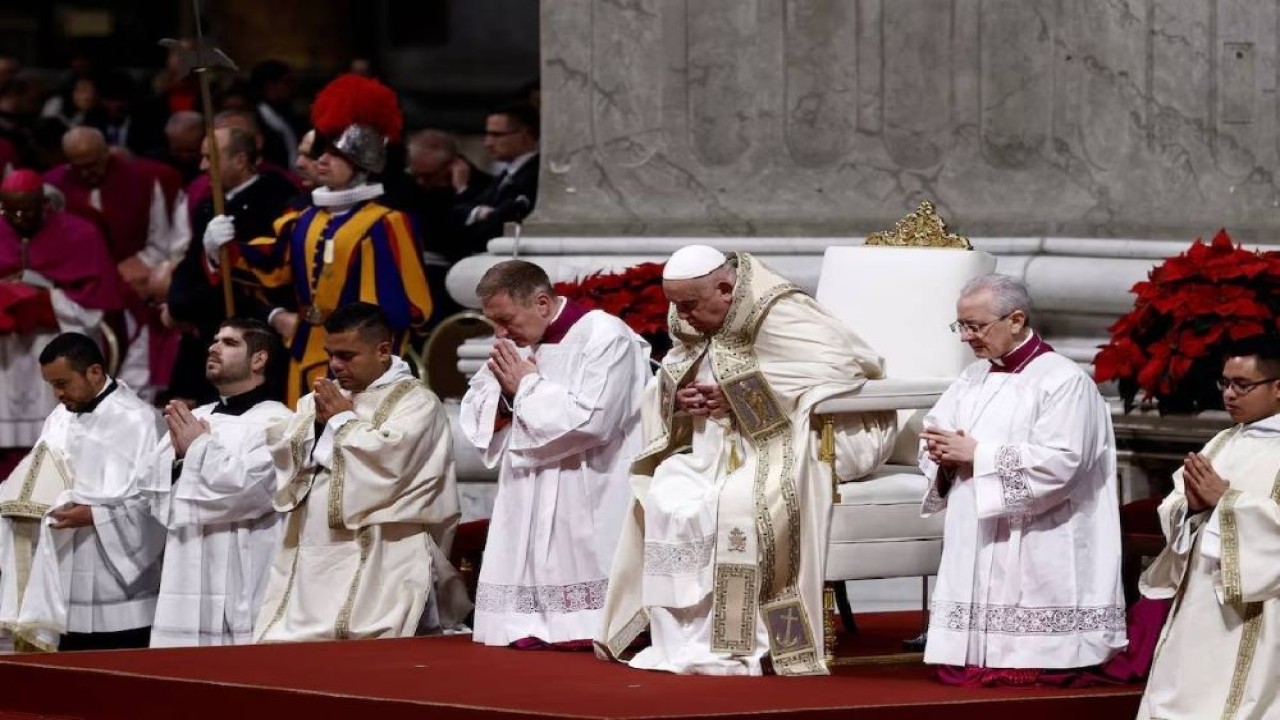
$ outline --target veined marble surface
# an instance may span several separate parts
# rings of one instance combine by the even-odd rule
[[[542,0],[543,163],[538,207],[525,232],[555,235],[837,236],[883,229],[927,198],[962,233],[987,236],[1190,238],[1226,227],[1239,238],[1273,241],[1280,214],[1280,121],[1276,92],[1280,10],[1275,3],[1185,0],[943,0],[925,3],[877,0]]]

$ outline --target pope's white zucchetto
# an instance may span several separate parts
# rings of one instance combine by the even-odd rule
[[[726,255],[712,247],[705,245],[690,245],[682,248],[673,253],[665,265],[663,272],[663,280],[685,280],[699,278],[708,275],[724,265],[727,260]]]

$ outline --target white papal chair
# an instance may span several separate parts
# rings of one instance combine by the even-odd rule
[[[974,277],[995,271],[995,257],[973,249],[965,238],[948,233],[930,202],[922,202],[917,210],[899,221],[892,232],[869,235],[865,246],[827,248],[815,297],[885,358],[886,379],[869,381],[856,393],[828,400],[815,407],[816,423],[824,431],[824,458],[832,463],[835,495],[825,572],[829,602],[838,605],[846,629],[853,630],[853,621],[843,583],[850,580],[908,577],[922,577],[922,601],[927,611],[927,578],[937,572],[941,556],[943,515],[923,519],[918,512],[928,484],[917,468],[918,435],[924,415],[974,356],[947,327],[955,318],[955,302],[964,284]],[[830,435],[834,417],[843,413],[898,410],[899,436],[887,464],[869,476],[854,482],[839,482],[835,476],[835,447]]]

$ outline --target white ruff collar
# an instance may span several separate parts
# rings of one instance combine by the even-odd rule
[[[312,201],[315,206],[327,208],[340,207],[348,207],[360,202],[377,198],[384,194],[384,189],[381,183],[368,183],[341,190],[334,190],[324,187],[318,187],[312,190]]]

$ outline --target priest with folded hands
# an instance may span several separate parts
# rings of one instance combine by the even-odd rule
[[[283,538],[268,574],[263,604],[255,625],[255,640],[259,643],[399,637],[437,633],[454,629],[471,609],[462,578],[448,561],[448,552],[461,515],[448,419],[438,398],[412,375],[406,362],[393,354],[394,333],[389,319],[376,304],[356,302],[338,308],[324,323],[324,344],[331,376],[314,379],[311,393],[300,399],[294,418],[271,425],[266,434],[277,477],[273,507],[286,515]]]
[[[476,289],[486,315],[496,327],[497,339],[486,367],[474,377],[461,406],[462,431],[490,466],[500,466],[499,484],[478,584],[474,639],[478,642],[522,648],[558,647],[588,649],[601,624],[610,569],[630,494],[629,462],[640,449],[639,409],[644,387],[650,379],[648,344],[619,319],[557,294],[544,270],[533,263],[509,259],[487,270]]]
[[[921,512],[926,516],[946,510],[942,561],[930,609],[925,662],[938,665],[938,677],[943,683],[969,686],[1062,684],[1111,658],[1127,644],[1120,566],[1121,559],[1115,445],[1109,407],[1090,377],[1076,362],[1055,352],[1031,327],[1031,303],[1025,285],[1006,275],[985,275],[971,280],[961,292],[952,329],[977,356],[925,417],[919,465],[930,481]]]

